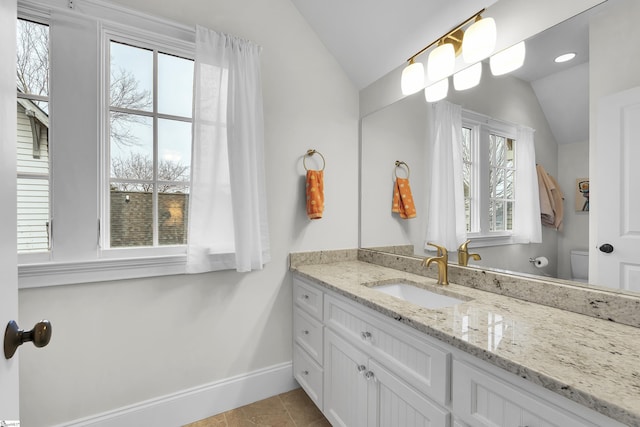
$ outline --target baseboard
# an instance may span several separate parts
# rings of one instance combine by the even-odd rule
[[[118,409],[57,425],[56,427],[78,427],[82,426],[103,427],[138,427],[143,426],[166,427],[178,427],[202,419],[275,395],[294,389],[298,386],[293,377],[291,361],[256,371],[179,392]]]

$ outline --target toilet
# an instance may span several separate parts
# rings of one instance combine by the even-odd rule
[[[589,255],[588,251],[584,250],[579,250],[575,249],[571,251],[570,261],[571,263],[571,270],[572,280],[586,283],[588,281],[589,259]]]

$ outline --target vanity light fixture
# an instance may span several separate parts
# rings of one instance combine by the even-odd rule
[[[429,53],[427,65],[427,74],[430,81],[438,81],[447,77],[453,73],[455,66],[455,51],[454,46],[450,43],[442,43]]]
[[[554,59],[554,62],[559,63],[567,62],[575,58],[576,57],[576,53],[572,52],[568,53],[567,53],[560,55]]]
[[[522,41],[502,51],[497,53],[490,58],[490,66],[492,74],[495,76],[503,75],[513,71],[521,67],[524,63],[526,52],[525,42]]]
[[[482,74],[482,64],[483,63],[479,62],[467,68],[460,71],[453,75],[453,81],[455,90],[460,91],[466,90],[474,87],[478,85],[480,81]]]
[[[424,89],[425,98],[427,102],[436,102],[443,99],[447,96],[448,92],[449,82],[447,77],[429,86]]]
[[[479,13],[475,18],[475,22],[466,31],[462,45],[462,53],[465,62],[474,64],[490,56],[495,48],[497,36],[496,24],[494,18],[481,18]]]
[[[417,92],[424,87],[424,65],[420,62],[414,62],[414,58],[411,58],[408,66],[402,71],[401,88],[403,95],[409,95]]]
[[[414,59],[433,46],[438,45],[429,55],[427,65],[427,74],[432,82],[437,82],[429,87],[438,85],[438,93],[442,93],[445,83],[441,82],[452,74],[455,68],[455,57],[462,53],[466,63],[474,64],[489,56],[495,48],[496,38],[496,26],[493,18],[481,18],[486,9],[482,9],[433,42],[423,48],[408,59],[408,64],[402,73],[401,84],[402,94],[409,95],[424,87],[425,83],[424,66]],[[465,31],[463,27],[473,21],[475,22]],[[446,85],[448,91],[448,81]]]

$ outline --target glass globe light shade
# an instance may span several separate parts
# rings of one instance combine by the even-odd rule
[[[446,78],[437,82],[425,88],[424,92],[425,94],[425,98],[427,102],[436,102],[443,99],[447,96],[449,84],[448,83],[448,78]]]
[[[403,95],[409,95],[415,93],[424,88],[425,82],[424,84],[425,76],[423,63],[419,62],[412,62],[403,70],[401,80],[401,88]]]
[[[427,69],[427,75],[430,81],[438,81],[447,77],[453,73],[455,65],[455,53],[454,46],[449,43],[444,43],[431,51],[428,58]]]
[[[453,79],[454,86],[455,90],[460,91],[472,88],[478,85],[480,81],[482,73],[482,64],[483,63],[479,62],[471,66],[454,74]]]
[[[494,55],[490,59],[490,65],[491,71],[494,76],[502,75],[513,71],[521,67],[525,61],[526,51],[525,42],[523,41]]]
[[[463,58],[466,63],[476,63],[488,57],[492,53],[495,48],[497,35],[495,20],[492,18],[484,18],[477,21],[468,28],[465,33],[463,38],[462,47]]]

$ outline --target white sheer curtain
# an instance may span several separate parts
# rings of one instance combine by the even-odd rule
[[[538,183],[536,169],[534,134],[534,129],[520,126],[518,130],[516,142],[516,153],[517,158],[515,188],[516,199],[514,211],[514,215],[516,222],[514,225],[513,237],[514,243],[541,243],[542,239],[541,234],[540,208]]]
[[[443,100],[435,104],[430,127],[433,131],[431,139],[430,159],[431,177],[429,184],[430,192],[429,196],[428,221],[425,248],[434,249],[426,245],[428,241],[445,247],[449,250],[456,250],[458,246],[466,240],[466,228],[462,170],[463,166],[462,151],[462,107]]]
[[[231,268],[241,272],[259,269],[270,260],[264,165],[264,136],[261,85],[259,61],[260,47],[250,42],[198,26],[196,30],[196,53],[194,73],[194,109],[192,177],[189,212],[189,233],[187,253],[187,273],[196,273]]]

